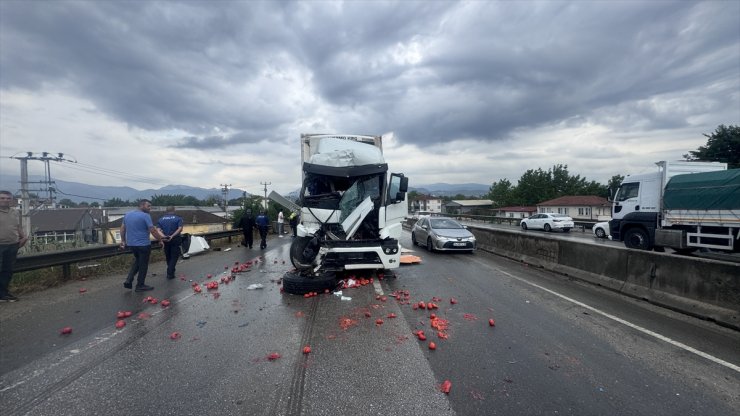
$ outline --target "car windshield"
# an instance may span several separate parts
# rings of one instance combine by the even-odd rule
[[[447,219],[431,219],[430,222],[432,228],[437,229],[459,229],[464,227],[462,225],[453,220]]]

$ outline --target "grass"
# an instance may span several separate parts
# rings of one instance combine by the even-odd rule
[[[14,273],[8,290],[15,294],[23,294],[43,290],[63,284],[69,281],[83,279],[90,280],[111,274],[127,272],[132,262],[132,254],[124,254],[70,265],[70,277],[65,280],[62,266],[55,266],[43,269]],[[164,253],[160,250],[153,250],[150,259],[150,263],[164,261]],[[216,248],[234,243],[229,243],[228,238],[224,238],[208,242],[212,248]]]

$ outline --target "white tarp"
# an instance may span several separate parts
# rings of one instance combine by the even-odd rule
[[[204,237],[198,236],[190,236],[190,244],[187,253],[184,253],[182,257],[187,258],[195,254],[201,253],[210,248],[207,242]]]
[[[323,138],[319,143],[317,153],[311,156],[309,163],[325,166],[338,167],[343,167],[360,166],[374,164],[384,164],[385,162],[381,150],[373,145],[349,140],[345,140],[334,138]]]

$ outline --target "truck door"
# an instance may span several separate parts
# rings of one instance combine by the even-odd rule
[[[635,212],[640,210],[640,200],[639,198],[640,182],[625,182],[621,184],[616,193],[613,206],[612,219],[622,219],[627,213]]]
[[[386,195],[385,218],[385,223],[390,224],[397,222],[400,224],[408,214],[408,206],[406,200],[406,194],[408,187],[408,179],[402,174],[392,173],[390,179],[388,189],[388,194]]]

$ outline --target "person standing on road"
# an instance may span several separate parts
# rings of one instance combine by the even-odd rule
[[[297,227],[299,219],[299,215],[298,215],[297,211],[294,211],[290,214],[289,219],[289,223],[292,230],[293,235],[292,236],[293,238],[297,237]]]
[[[282,210],[279,210],[277,219],[278,231],[279,237],[282,238],[283,236],[284,219],[284,215]]]
[[[253,230],[255,226],[255,220],[252,214],[251,209],[247,209],[242,216],[240,220],[239,225],[242,230],[244,239],[243,245],[251,249],[253,245]]]
[[[269,220],[263,209],[261,210],[259,215],[256,218],[255,222],[260,234],[261,241],[260,246],[261,249],[265,249],[267,247],[266,243],[266,239],[269,227]]]
[[[183,220],[180,216],[176,215],[174,206],[167,206],[165,215],[158,220],[157,225],[160,231],[164,236],[164,249],[167,266],[167,271],[166,278],[171,280],[175,278],[175,272],[176,264],[181,254],[181,247],[182,239],[181,235],[183,228]]]
[[[135,290],[136,292],[153,290],[154,288],[145,284],[151,250],[150,234],[155,237],[162,247],[164,247],[163,236],[158,229],[154,226],[150,215],[151,203],[149,200],[143,199],[138,202],[138,209],[130,211],[125,214],[120,231],[121,239],[120,248],[129,247],[133,253],[134,259],[125,282],[123,284],[124,288],[131,290],[134,276],[138,271],[137,284]]]
[[[19,299],[8,291],[9,285],[12,278],[13,270],[19,248],[23,247],[28,240],[22,228],[19,212],[11,207],[14,199],[12,193],[3,189],[0,193],[0,302],[14,302]]]

